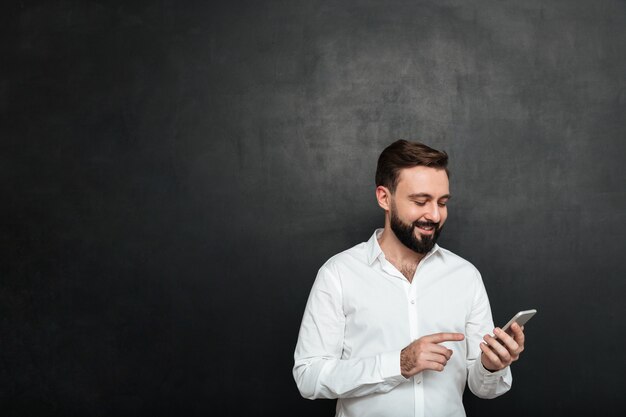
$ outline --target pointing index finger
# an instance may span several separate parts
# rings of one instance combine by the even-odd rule
[[[448,341],[460,341],[464,340],[464,334],[460,333],[449,333],[444,332],[440,333],[437,333],[422,337],[423,339],[429,342],[434,343],[440,343]]]

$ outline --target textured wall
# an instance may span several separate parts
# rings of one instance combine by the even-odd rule
[[[527,350],[514,368],[514,389],[493,402],[466,397],[468,415],[512,416],[618,415],[626,406],[623,394],[626,268],[622,260],[626,237],[626,3],[622,1],[327,1],[169,2],[22,1],[3,12],[0,77],[0,182],[5,197],[0,209],[2,260],[0,266],[0,407],[6,415],[32,416],[185,415],[333,415],[334,402],[301,400],[291,376],[292,358],[302,311],[316,271],[330,255],[367,239],[384,218],[375,202],[373,180],[377,154],[397,138],[420,140],[450,153],[452,172],[450,218],[440,243],[478,265],[490,295],[495,321],[502,324],[519,309],[537,308],[540,312],[527,327]]]

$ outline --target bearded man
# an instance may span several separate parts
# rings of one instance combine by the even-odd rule
[[[494,398],[509,391],[512,381],[510,364],[518,359],[524,347],[524,329],[514,323],[511,335],[494,327],[488,297],[479,271],[467,261],[436,244],[446,220],[450,193],[449,188],[448,155],[423,144],[401,140],[390,144],[379,156],[376,175],[376,199],[385,214],[384,228],[376,230],[370,239],[330,258],[320,269],[311,290],[304,313],[295,350],[293,375],[302,396],[311,399],[337,399],[336,417],[367,417],[371,416],[412,417],[465,416],[462,397],[466,385],[480,398]]]

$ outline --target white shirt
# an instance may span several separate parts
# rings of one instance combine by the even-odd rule
[[[484,335],[492,332],[494,328],[488,298],[479,272],[473,265],[451,252],[436,245],[419,263],[411,283],[387,260],[378,243],[382,229],[378,229],[369,240],[334,256],[321,267],[312,288],[305,310],[294,355],[295,361],[293,375],[302,396],[309,399],[338,398],[336,417],[366,417],[371,416],[410,417],[465,416],[462,395],[467,381],[472,392],[482,398],[492,398],[500,395],[511,389],[512,377],[509,367],[494,373],[485,370],[480,361],[480,344]],[[423,371],[408,379],[400,374],[400,351],[415,339],[438,332],[456,332],[465,334],[465,341],[441,343],[454,351],[443,372]]]

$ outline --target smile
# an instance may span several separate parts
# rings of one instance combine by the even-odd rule
[[[438,225],[438,223],[430,222],[416,222],[415,221],[414,226],[420,234],[425,235],[432,235],[436,232]]]
[[[435,227],[433,226],[420,226],[416,227],[421,233],[426,234],[430,234],[434,233]]]

